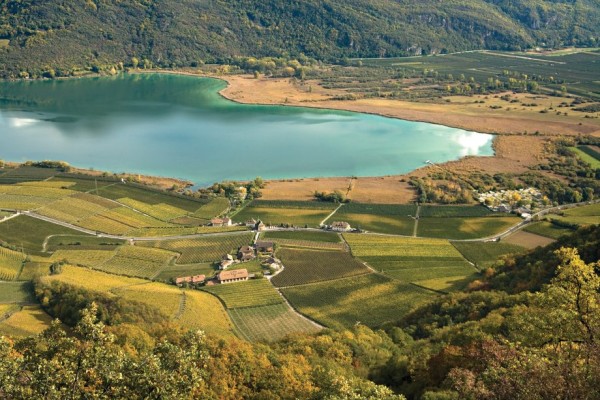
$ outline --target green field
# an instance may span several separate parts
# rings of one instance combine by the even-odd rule
[[[413,308],[435,296],[432,292],[376,274],[370,274],[354,277],[302,286],[286,288],[281,290],[291,304],[303,314],[331,328],[347,328],[359,323],[372,327],[377,327],[387,322],[393,322],[400,319]]]
[[[362,230],[391,234],[412,235],[414,224],[414,219],[412,218],[416,212],[416,206],[412,205],[365,204],[355,203],[350,203],[342,206],[326,223],[330,224],[335,221],[342,221],[347,222],[354,228],[358,228]]]
[[[128,245],[126,246],[121,246],[117,251],[115,256],[106,261],[94,266],[95,269],[99,269],[106,272],[134,277],[153,279],[177,257],[176,253],[167,250]]]
[[[452,244],[458,249],[465,258],[475,264],[476,268],[481,269],[494,264],[502,255],[520,253],[526,250],[523,247],[512,244],[497,242],[453,242]]]
[[[99,237],[81,234],[77,235],[58,235],[50,237],[47,242],[47,251],[52,252],[59,250],[113,250],[118,246],[124,244],[125,240],[114,239],[110,239]]]
[[[33,289],[31,282],[0,282],[0,304],[5,303],[30,303],[34,302]]]
[[[565,227],[559,226],[548,221],[542,221],[527,225],[523,229],[524,231],[536,234],[553,239],[558,239],[560,236],[571,233],[575,230]]]
[[[154,279],[156,280],[168,282],[177,277],[189,276],[203,274],[209,277],[213,275],[216,270],[212,263],[198,263],[194,264],[188,264],[178,265],[180,264],[170,265],[166,266]]]
[[[405,282],[416,282],[445,278],[466,278],[477,272],[448,240],[441,239],[407,238],[386,236],[346,234],[344,236],[351,247],[353,255],[365,261],[374,269],[392,278]],[[448,286],[446,290],[457,290],[455,286]]]
[[[180,253],[182,254],[177,260],[177,264],[190,264],[208,262],[214,262],[220,260],[225,254],[230,253],[236,254],[239,247],[250,244],[253,237],[252,232],[241,234],[235,234],[193,239],[173,240],[168,240],[152,242],[140,242],[139,246],[160,248]]]
[[[348,252],[282,248],[277,251],[277,256],[281,259],[285,269],[272,278],[273,285],[280,287],[291,286],[342,278],[357,275],[369,273],[369,269],[355,259]]]
[[[558,218],[564,221],[581,225],[600,224],[600,203],[596,203],[589,205],[581,206],[564,210],[564,215]]]
[[[220,215],[226,211],[230,206],[229,199],[222,197],[216,197],[206,204],[200,207],[192,214],[193,216],[201,219],[208,220],[212,218]]]
[[[279,340],[290,334],[301,333],[308,334],[317,332],[319,328],[309,321],[296,313],[286,303],[255,307],[237,308],[228,310],[229,315],[240,334],[245,339],[251,341],[256,341],[271,342]]]
[[[31,181],[41,181],[49,178],[57,174],[58,170],[50,168],[39,168],[28,166],[22,166],[12,169],[7,169],[0,173],[0,184],[10,184]]]
[[[491,211],[487,208],[479,205],[475,206],[451,206],[429,205],[422,205],[419,213],[420,217],[483,217],[497,214]]]
[[[600,167],[600,159],[595,158],[595,157],[590,154],[584,149],[581,148],[585,146],[581,146],[579,147],[569,147],[569,149],[573,151],[581,160],[589,164],[594,169],[599,169]]]
[[[45,255],[42,251],[43,242],[48,236],[61,234],[72,235],[82,235],[80,232],[58,225],[27,216],[22,215],[0,223],[0,239],[6,242],[23,249],[27,254]]]
[[[249,281],[203,287],[204,290],[218,296],[224,303],[227,309],[249,307],[254,307],[284,303],[284,301],[274,287],[265,279],[248,280]]]
[[[317,242],[338,243],[342,242],[340,236],[336,233],[316,231],[308,231],[301,230],[297,231],[268,231],[261,234],[261,239],[268,240],[285,239]]]
[[[437,218],[420,218],[418,226],[418,236],[424,237],[456,239],[457,240],[489,237],[502,232],[521,221],[521,218],[510,216],[504,216],[500,217],[469,217],[463,218],[459,217]]]
[[[291,201],[261,201],[255,200],[235,215],[233,218],[236,222],[244,222],[253,218],[261,221],[267,225],[279,225],[302,226],[318,227],[323,220],[338,206],[332,203]]]

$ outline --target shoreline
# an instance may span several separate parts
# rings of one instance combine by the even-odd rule
[[[448,106],[443,104],[423,103],[384,99],[340,100],[332,100],[332,91],[318,87],[316,91],[303,92],[288,79],[280,78],[255,78],[248,75],[220,75],[203,73],[199,71],[171,70],[131,70],[128,74],[163,74],[215,79],[224,82],[225,87],[216,92],[221,98],[240,104],[290,106],[335,111],[353,112],[414,122],[425,123],[467,131],[494,135],[491,146],[495,154],[487,156],[463,156],[457,159],[434,165],[453,170],[463,170],[467,167],[491,173],[504,171],[508,167],[499,164],[513,163],[518,164],[519,170],[526,169],[531,164],[531,156],[539,162],[543,157],[542,148],[538,143],[558,135],[555,133],[536,134],[520,133],[506,130],[489,129],[490,126],[501,126],[507,128],[503,125],[488,125],[490,116],[471,115],[467,118],[450,110],[435,112],[403,108],[406,104],[418,108],[443,108]],[[144,175],[143,182],[165,188],[174,184],[186,187],[194,186],[205,187],[183,179]],[[359,177],[363,179],[396,178],[405,178],[409,176],[421,176],[431,169],[431,165],[424,165],[403,174],[369,176]],[[265,179],[270,182],[329,180],[348,179],[347,175],[318,177]],[[529,154],[511,154],[508,138],[527,147]],[[102,175],[101,171],[90,170],[83,168],[76,169],[87,175]],[[130,173],[114,174],[120,176],[142,177],[142,174]],[[453,118],[454,124],[444,120],[444,116]],[[522,119],[509,118],[513,122],[522,122]],[[480,126],[472,124],[475,119]],[[591,133],[600,135],[600,130]],[[544,125],[544,121],[537,121],[540,125]],[[487,129],[483,129],[482,123],[487,125]],[[273,91],[279,96],[273,98]],[[282,95],[286,101],[280,101]],[[260,90],[268,86],[266,91]],[[418,117],[423,114],[428,117]]]

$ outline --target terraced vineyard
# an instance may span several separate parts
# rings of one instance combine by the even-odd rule
[[[0,246],[0,280],[8,281],[13,280],[17,278],[22,268],[25,257],[23,253],[5,248]]]
[[[224,303],[228,309],[248,307],[256,307],[284,303],[284,301],[274,287],[265,279],[256,279],[243,282],[202,287],[204,290],[218,296]]]
[[[279,340],[290,334],[301,333],[308,334],[317,332],[319,329],[316,325],[294,312],[286,303],[256,307],[235,308],[228,311],[230,317],[233,322],[243,337],[250,341],[259,341],[270,342]]]
[[[275,286],[281,287],[299,285],[369,273],[369,269],[357,261],[348,252],[296,249],[285,248],[277,250],[277,255],[281,259],[285,269],[271,279]]]
[[[455,217],[433,218],[420,218],[418,228],[418,236],[425,237],[457,239],[455,240],[466,239],[483,238],[498,234],[508,229],[512,226],[519,223],[522,219],[512,216],[493,216],[491,217]]]
[[[309,248],[313,249],[332,250],[336,250],[341,251],[345,250],[345,243],[339,243],[323,242],[303,240],[285,239],[274,239],[275,243],[281,246],[290,247]]]
[[[479,270],[493,264],[502,256],[508,254],[520,253],[525,250],[523,247],[513,244],[498,242],[453,242],[452,244],[459,250],[464,257],[476,265]]]
[[[387,322],[393,322],[400,319],[413,308],[435,296],[432,292],[376,274],[370,274],[303,286],[291,287],[281,290],[286,298],[303,314],[331,328],[347,328],[359,323],[372,327],[378,327]]]
[[[425,287],[434,289],[430,284],[434,283],[435,290],[442,290],[443,285],[432,280],[443,280],[449,282],[448,278],[465,278],[477,272],[463,257],[459,251],[446,240],[440,239],[406,238],[387,236],[345,234],[344,236],[351,247],[353,255],[365,261],[376,270],[388,276],[404,282],[412,282],[417,283]],[[454,284],[448,283],[445,289],[450,290],[459,289]]]
[[[165,249],[181,253],[181,255],[177,260],[177,264],[188,264],[219,261],[223,255],[232,252],[236,252],[239,247],[250,244],[253,237],[253,233],[249,232],[246,234],[239,234],[210,237],[204,237],[196,239],[172,240],[168,240],[152,242],[141,242],[139,246],[145,246]]]
[[[152,278],[159,274],[177,254],[160,249],[156,249],[137,246],[121,246],[114,257],[107,261],[95,267],[96,268],[110,273],[119,274],[136,277],[148,278]]]

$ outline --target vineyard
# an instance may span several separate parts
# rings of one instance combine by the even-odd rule
[[[405,238],[393,237],[356,235],[348,234],[344,236],[351,247],[353,254],[366,262],[379,272],[404,282],[415,282],[423,280],[452,277],[465,277],[473,274],[475,270],[471,265],[467,263],[461,254],[449,241],[442,239]]]
[[[11,280],[15,280],[18,276],[22,268],[25,257],[23,253],[5,248],[0,246],[0,280],[10,281]]]
[[[174,252],[158,249],[148,248],[137,246],[121,246],[114,257],[107,261],[95,267],[106,272],[131,276],[151,279],[158,275],[169,262],[177,256]]]
[[[575,230],[565,227],[559,226],[550,222],[546,221],[541,221],[531,224],[529,224],[523,228],[523,232],[524,231],[532,233],[546,237],[554,239],[558,239],[560,236],[572,233]]]
[[[341,251],[345,250],[345,244],[341,243],[321,242],[304,240],[284,239],[275,239],[275,242],[280,246],[289,247],[308,248],[313,249],[332,250],[336,250]]]
[[[57,281],[76,286],[82,287],[88,290],[101,292],[112,293],[116,290],[133,285],[139,285],[148,284],[147,280],[104,273],[103,272],[69,265],[64,265],[60,274],[42,277],[42,281],[46,282]]]
[[[265,279],[256,279],[243,282],[210,286],[206,286],[202,289],[219,297],[224,303],[228,309],[248,307],[254,307],[284,303],[284,301],[274,287]]]
[[[219,261],[223,255],[233,252],[235,253],[239,247],[250,244],[252,240],[253,234],[249,232],[245,234],[226,235],[211,237],[204,237],[196,239],[170,240],[151,242],[141,242],[139,246],[160,248],[181,253],[177,261],[178,264],[188,264]]]
[[[131,231],[132,227],[128,225],[122,223],[117,220],[108,218],[101,215],[93,215],[81,220],[76,223],[79,226],[93,231],[100,232],[117,235],[124,235]]]
[[[589,205],[568,209],[563,211],[561,216],[551,216],[551,218],[555,218],[559,220],[574,224],[581,225],[600,224],[600,202],[595,204]]]
[[[428,205],[423,205],[420,209],[419,217],[434,217],[438,218],[455,217],[484,217],[494,215],[506,215],[492,212],[488,208],[479,205],[475,206],[450,206]]]
[[[520,253],[524,251],[523,247],[517,245],[500,242],[453,242],[452,244],[459,250],[464,257],[476,265],[479,270],[495,263],[502,255]]]
[[[418,235],[424,237],[458,239],[469,239],[489,237],[502,232],[521,221],[520,218],[512,216],[504,216],[500,217],[478,217],[458,218],[454,217],[440,218],[420,218],[418,228]]]
[[[31,282],[0,282],[0,304],[7,303],[30,303],[34,302],[32,286]]]
[[[119,198],[117,201],[152,217],[164,221],[168,221],[172,219],[186,215],[188,211],[163,203],[153,204],[149,204],[129,198]]]
[[[31,181],[41,181],[48,178],[52,177],[57,174],[58,171],[56,169],[46,168],[38,168],[30,166],[19,166],[21,167],[6,170],[6,172],[0,174],[0,183],[4,184],[7,183],[11,184],[13,183]]]
[[[69,264],[84,266],[94,268],[98,268],[112,258],[115,254],[115,252],[110,250],[59,250],[54,252],[50,259],[51,262],[66,260]]]
[[[410,236],[413,232],[415,220],[407,215],[403,216],[386,216],[370,214],[350,214],[352,213],[340,214],[337,213],[328,220],[328,224],[334,221],[341,221],[348,222],[353,228],[380,233],[392,234]]]
[[[369,273],[369,270],[363,265],[357,261],[348,252],[333,251],[309,250],[284,248],[277,251],[277,255],[281,259],[285,269],[271,279],[275,286],[282,287],[299,285],[347,277],[357,275]]]
[[[47,236],[63,234],[76,235],[82,235],[80,232],[44,221],[26,216],[22,215],[0,223],[0,240],[2,240],[23,249],[27,254],[42,255],[42,246]]]
[[[222,214],[230,207],[229,200],[223,197],[216,197],[206,204],[197,209],[192,215],[198,218],[208,220],[212,218]]]
[[[233,336],[233,326],[228,314],[221,303],[218,298],[210,294],[194,290],[185,290],[185,307],[183,313],[175,319],[177,323],[188,329],[200,329],[209,334],[217,335],[220,337],[226,337]]]
[[[0,336],[4,335],[14,337],[26,337],[38,334],[49,327],[53,319],[37,305],[33,306],[24,306],[19,310],[12,313],[9,318],[0,322]]]
[[[400,319],[413,308],[435,296],[432,292],[420,288],[413,285],[403,283],[375,274],[370,274],[338,280],[282,289],[283,293],[296,309],[313,319],[331,328],[347,328],[359,323],[372,327],[378,327],[387,322],[393,322]]]
[[[285,208],[279,207],[269,208],[260,206],[256,206],[252,203],[237,214],[232,218],[237,222],[243,222],[253,218],[261,221],[267,225],[282,225],[299,226],[303,227],[307,225],[311,227],[316,227],[320,225],[321,221],[327,217],[335,207],[327,209],[319,208]]]
[[[417,208],[416,205],[379,204],[353,203],[349,203],[342,206],[335,215],[356,214],[366,214],[384,216],[399,216],[404,217],[408,215],[415,216]]]
[[[309,321],[296,313],[286,304],[280,304],[257,307],[236,308],[228,311],[230,317],[237,329],[246,340],[253,341],[257,341],[270,342],[279,340],[290,334],[299,333],[303,333],[308,334],[317,332],[319,328]]]
[[[74,197],[65,197],[54,202],[35,211],[38,213],[52,218],[71,223],[75,223],[86,218],[103,212],[107,210],[107,208],[101,205],[82,199]]]
[[[320,242],[335,243],[341,243],[340,237],[337,233],[333,233],[322,231],[313,231],[299,230],[297,231],[268,231],[261,234],[261,238],[267,240],[287,239],[291,240],[300,241]]]

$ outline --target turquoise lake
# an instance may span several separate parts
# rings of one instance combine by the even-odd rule
[[[365,114],[280,106],[241,105],[222,98],[218,93],[227,84],[215,79],[159,74],[144,74],[54,81],[0,82],[0,159],[15,161],[38,160],[63,160],[80,167],[117,172],[130,172],[187,179],[201,185],[227,179],[320,177],[331,176],[377,176],[405,173],[424,165],[426,160],[441,162],[457,159],[466,155],[493,155],[492,142],[494,136],[431,124],[412,122]]]

